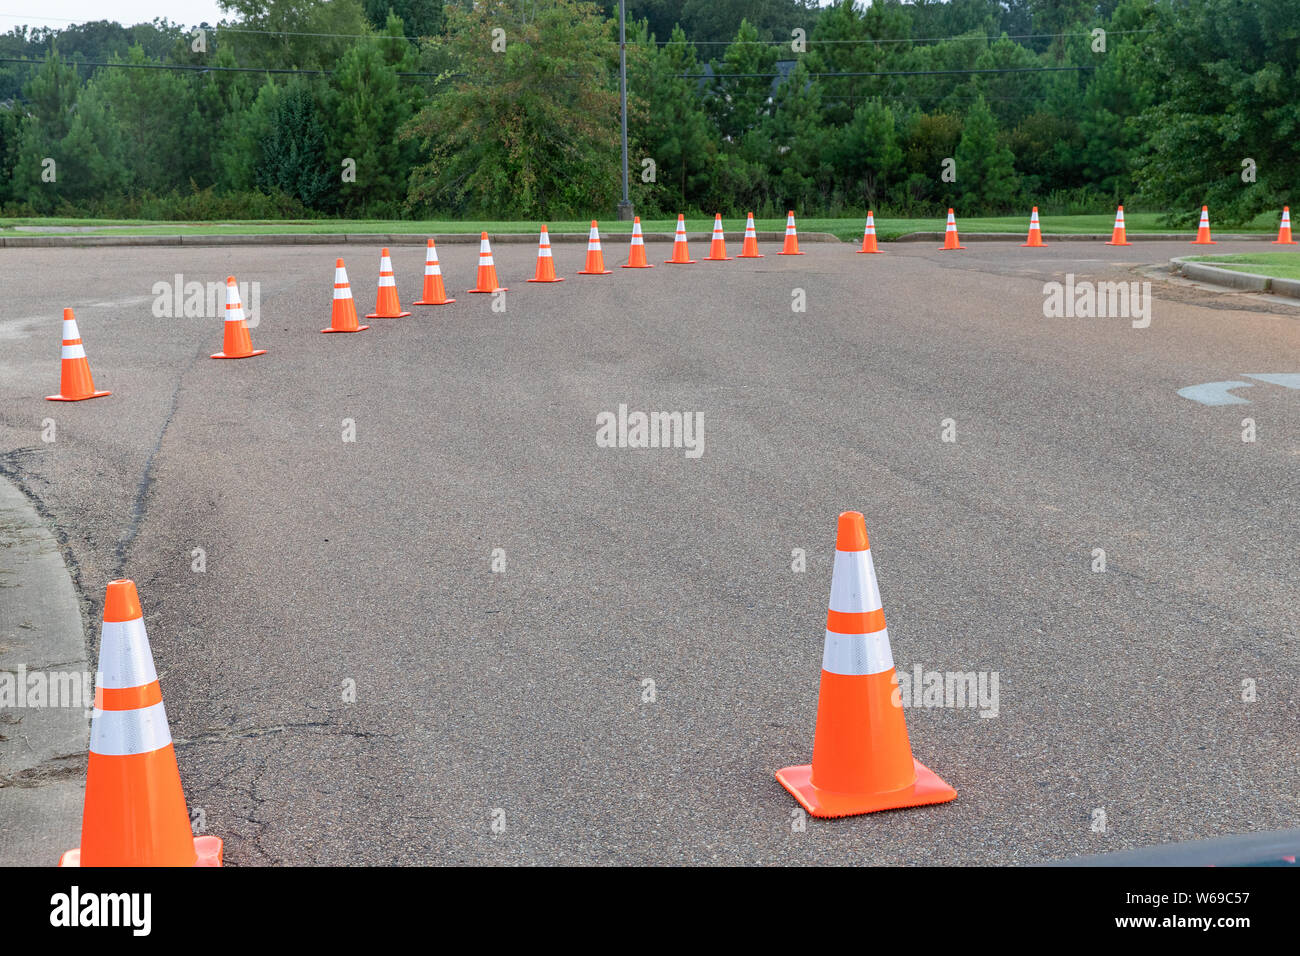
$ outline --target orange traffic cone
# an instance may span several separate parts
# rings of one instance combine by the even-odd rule
[[[579,275],[609,275],[612,271],[604,269],[603,258],[598,230],[597,221],[593,219],[590,229],[585,268],[579,271]]]
[[[1203,205],[1200,218],[1197,235],[1191,244],[1217,244],[1212,240],[1208,214],[1208,207]]]
[[[953,210],[950,206],[948,213],[944,244],[939,251],[956,250],[966,249],[960,244]]]
[[[858,251],[860,253],[880,253],[877,243],[877,237],[874,222],[873,212],[869,210],[867,215],[862,246]]]
[[[675,234],[671,260],[666,260],[666,264],[690,264],[696,261],[689,258],[683,214],[679,214]]]
[[[643,236],[639,217],[634,217],[629,253],[629,261],[621,268],[654,268],[647,261]]]
[[[161,693],[135,585],[131,580],[114,580],[107,585],[90,741],[80,847],[62,854],[59,866],[222,866],[222,842],[219,837],[193,835]]]
[[[782,250],[778,255],[802,255],[805,253],[800,252],[798,246],[797,233],[793,211],[791,209],[788,213],[786,230],[784,242]]]
[[[63,314],[61,357],[61,378],[59,394],[46,396],[46,400],[71,402],[110,395],[111,391],[97,391],[94,385],[72,308],[65,308]]]
[[[395,277],[388,248],[383,248],[381,252],[381,260],[375,311],[365,316],[369,318],[397,318],[411,315],[410,311],[402,311],[396,286]]]
[[[472,293],[491,293],[509,290],[499,286],[487,232],[481,232],[480,250],[476,282],[476,287],[468,291]]]
[[[421,298],[412,304],[421,306],[429,306],[455,303],[456,299],[447,298],[434,239],[430,238],[427,241],[423,288]]]
[[[738,257],[741,258],[760,258],[764,256],[758,252],[757,241],[753,213],[749,212],[747,216],[747,222],[742,246],[742,250]]]
[[[725,261],[732,258],[726,255],[725,239],[720,214],[715,214],[715,219],[709,255],[705,257],[703,261]]]
[[[1271,244],[1297,244],[1292,238],[1289,210],[1289,206],[1284,206],[1281,223],[1279,229],[1278,238]]]
[[[266,349],[252,350],[250,332],[245,321],[238,286],[234,276],[228,276],[225,312],[223,350],[210,356],[214,359],[240,359],[265,354]]]
[[[544,283],[565,281],[562,277],[557,277],[555,272],[547,225],[542,224],[539,239],[538,257],[535,277],[525,281]]]
[[[775,777],[814,817],[838,817],[955,800],[957,793],[912,756],[902,708],[894,696],[897,680],[863,517],[859,512],[843,512],[839,517],[812,760],[812,764],[779,770]]]
[[[1126,238],[1126,231],[1123,205],[1119,205],[1117,211],[1112,234],[1112,239],[1105,244],[1116,246],[1124,246],[1131,245]]]
[[[322,333],[346,333],[357,332],[371,328],[367,325],[359,325],[356,311],[343,258],[336,259],[331,322],[331,327],[321,330]]]
[[[1034,205],[1031,215],[1031,219],[1027,241],[1021,247],[1045,247],[1046,245],[1042,240],[1039,220],[1038,209]]]

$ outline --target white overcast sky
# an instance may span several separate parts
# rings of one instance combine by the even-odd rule
[[[188,27],[204,22],[216,24],[223,16],[216,0],[107,0],[26,0],[0,0],[0,33],[8,32],[10,28],[24,24],[33,27],[62,27],[68,24],[108,19],[126,25],[151,21],[159,17]],[[823,6],[832,0],[818,0]]]

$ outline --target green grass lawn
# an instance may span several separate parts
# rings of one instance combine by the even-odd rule
[[[1264,275],[1276,278],[1300,279],[1300,252],[1270,252],[1248,254],[1215,256],[1211,255],[1191,257],[1194,261],[1201,261],[1235,271]]]
[[[212,235],[358,233],[432,234],[463,233],[528,233],[538,230],[539,221],[460,221],[310,220],[207,222],[187,222],[53,218],[11,219],[0,219],[0,235],[71,235],[89,232],[99,235]],[[1041,226],[1045,234],[1108,234],[1113,226],[1113,213],[1063,216],[1041,215]],[[798,218],[800,232],[828,232],[845,241],[859,241],[863,231],[862,218]],[[945,225],[944,217],[921,219],[876,218],[877,234],[883,242],[911,232],[943,232]],[[957,219],[959,232],[1027,233],[1029,215]],[[1161,223],[1162,213],[1126,213],[1127,231],[1132,234],[1172,232]],[[587,221],[549,221],[551,233],[586,233],[591,222]],[[1275,214],[1262,215],[1247,227],[1230,231],[1267,233],[1277,230]],[[601,234],[630,234],[631,224],[611,217],[600,221]],[[643,220],[642,226],[646,232],[672,232],[676,219]],[[723,219],[729,239],[739,240],[744,226],[744,218]],[[783,231],[785,219],[756,219],[759,231]],[[710,231],[712,218],[688,218],[687,229],[693,232]]]

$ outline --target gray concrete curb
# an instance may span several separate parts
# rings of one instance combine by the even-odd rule
[[[1042,237],[1045,243],[1065,241],[1109,242],[1112,233],[1098,234],[1054,234],[1044,232]],[[1017,233],[984,233],[964,232],[959,230],[960,241],[1006,241],[1015,239],[1023,243],[1024,235]],[[1128,237],[1130,244],[1143,241],[1177,241],[1192,242],[1193,234],[1135,234]],[[943,242],[945,232],[917,232],[903,235],[891,240],[897,242],[932,241]],[[1219,241],[1271,240],[1271,234],[1225,234],[1219,236]]]
[[[31,676],[39,674],[38,683],[76,698],[51,707],[48,695],[41,706],[0,707],[0,866],[56,864],[61,853],[79,845],[91,700],[83,699],[93,671],[89,664],[79,598],[55,539],[23,492],[8,479],[0,477],[0,587],[5,592],[0,607],[0,677],[17,693],[20,676],[25,697]],[[53,675],[75,675],[67,681],[58,683]]]
[[[185,246],[189,247],[251,245],[319,245],[364,244],[370,246],[425,246],[427,238],[433,238],[438,245],[478,243],[481,236],[471,233],[449,234],[272,234],[200,236],[174,235],[152,236],[75,235],[43,236],[0,236],[0,248],[88,247],[93,246]],[[537,244],[538,233],[489,234],[490,243],[506,243]],[[587,233],[551,233],[550,238],[553,243],[585,243],[589,239]],[[826,233],[804,233],[799,236],[801,242],[841,242],[834,235]],[[602,236],[602,245],[619,243],[631,237],[625,233],[607,233]],[[784,241],[784,232],[759,232],[758,240],[769,243]],[[674,233],[644,233],[646,241],[673,242]],[[687,233],[688,242],[709,242],[711,232]],[[733,230],[727,239],[739,245],[741,238],[740,230]]]
[[[1255,292],[1265,292],[1292,298],[1300,298],[1300,281],[1272,277],[1220,268],[1208,263],[1187,261],[1183,256],[1170,259],[1172,270],[1180,272],[1186,278],[1237,290]]]

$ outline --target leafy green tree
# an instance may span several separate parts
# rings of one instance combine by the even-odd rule
[[[966,207],[972,210],[1009,211],[1018,193],[1018,184],[1012,152],[1002,144],[996,119],[981,95],[966,116],[962,136],[956,151],[956,183],[957,191]]]
[[[482,0],[469,9],[449,8],[448,29],[460,76],[452,77],[409,125],[409,135],[417,136],[432,158],[414,171],[408,199],[413,206],[513,218],[585,214],[613,207],[621,193],[619,99],[614,79],[617,47],[610,29],[593,4],[571,0],[555,0],[524,8],[507,0]],[[504,29],[505,47],[499,52],[492,50],[492,29]]]
[[[366,19],[376,31],[385,30],[389,15],[393,14],[400,18],[411,36],[423,37],[436,35],[442,31],[445,21],[443,0],[363,0],[363,8]]]
[[[862,103],[856,110],[850,123],[841,129],[832,144],[835,178],[843,192],[845,200],[854,205],[863,204],[869,207],[879,207],[884,199],[896,186],[903,170],[904,153],[900,143],[895,114],[879,97]]]
[[[360,0],[217,0],[222,10],[236,15],[241,28],[269,32],[265,33],[217,33],[221,43],[232,48],[241,65],[282,69],[330,69],[343,56],[355,37],[366,33],[368,25]]]
[[[270,112],[271,122],[260,139],[259,160],[254,173],[254,184],[263,190],[280,191],[312,208],[326,208],[338,202],[339,171],[330,167],[329,148],[316,94],[304,78],[296,77],[282,88],[264,87],[259,99],[265,94],[268,100],[261,105]]]

